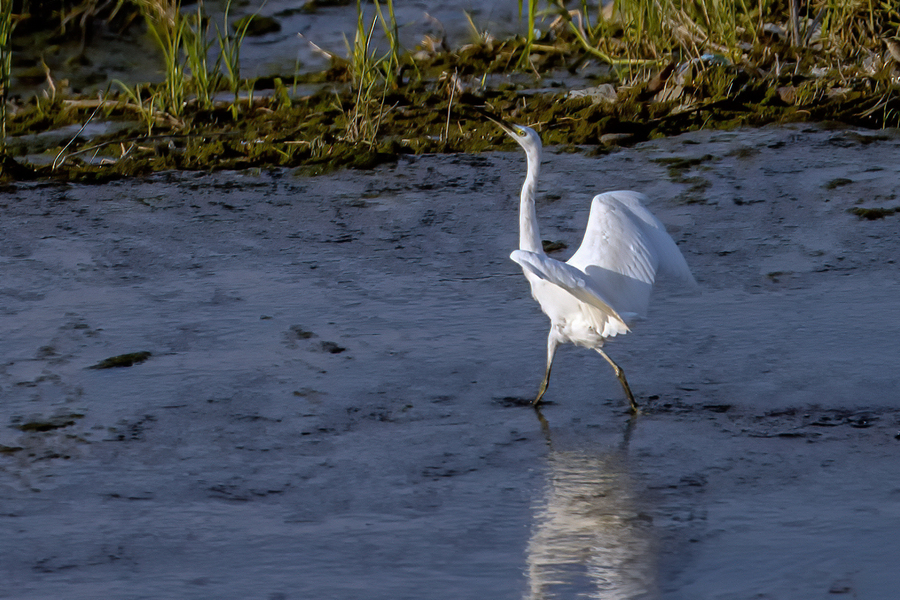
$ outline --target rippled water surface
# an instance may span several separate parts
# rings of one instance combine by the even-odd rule
[[[790,128],[691,134],[598,157],[549,153],[537,208],[544,238],[577,247],[592,194],[617,187],[643,190],[683,250],[701,286],[699,294],[685,294],[663,281],[646,321],[607,348],[626,371],[645,413],[631,421],[616,377],[596,353],[565,346],[558,355],[545,408],[538,414],[520,402],[535,394],[543,369],[547,325],[509,253],[517,243],[517,194],[525,163],[519,154],[409,157],[379,169],[303,180],[288,172],[163,175],[96,186],[41,184],[6,187],[0,196],[0,575],[1,598],[669,598],[892,598],[900,582],[900,487],[897,343],[900,333],[898,214],[868,222],[847,211],[859,207],[896,208],[900,141],[890,135]],[[89,369],[107,357],[149,351],[150,358],[129,368]],[[704,159],[686,170],[672,169],[671,157]]]

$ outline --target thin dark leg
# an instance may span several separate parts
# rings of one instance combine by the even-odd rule
[[[532,403],[535,407],[540,403],[542,398],[548,387],[554,355],[558,345],[558,342],[553,335],[552,329],[550,334],[548,337],[547,364],[544,377],[539,389],[538,395]]]
[[[532,404],[536,406],[540,403],[542,398],[548,387],[551,370],[551,364],[548,364],[545,373],[545,375],[539,389],[537,396]]]
[[[623,370],[600,348],[595,348],[613,368],[615,373],[623,388],[629,401],[632,414],[639,414],[639,407],[627,381]]]

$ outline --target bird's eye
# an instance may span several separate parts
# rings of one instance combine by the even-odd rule
[[[526,132],[523,130],[519,130],[518,133],[521,137],[525,137],[526,136]]]

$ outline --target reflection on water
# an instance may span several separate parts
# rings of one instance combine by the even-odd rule
[[[532,533],[527,550],[528,573],[530,586],[529,600],[546,600],[560,598],[595,598],[607,600],[651,598],[656,596],[654,565],[648,521],[641,519],[635,509],[629,477],[624,468],[624,451],[602,452],[553,450],[552,443],[548,461],[548,480],[545,494],[538,504]]]

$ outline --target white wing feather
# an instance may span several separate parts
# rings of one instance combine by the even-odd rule
[[[643,206],[644,196],[636,192],[617,191],[596,195],[593,200],[587,227],[581,246],[568,261],[569,265],[584,273],[603,294],[609,303],[622,313],[646,314],[652,288],[658,272],[681,279],[697,285],[680,251],[659,220]]]
[[[577,268],[544,255],[522,250],[516,250],[510,254],[511,259],[541,279],[554,284],[565,290],[579,300],[595,308],[624,323],[626,322],[606,299],[602,291],[591,278]]]
[[[659,273],[679,279],[695,287],[696,282],[680,250],[657,217],[650,212],[643,203],[646,199],[645,195],[631,191],[616,191],[597,195],[593,200],[592,206],[597,203],[619,202],[628,208],[631,213],[640,220],[640,225],[647,236],[652,249],[657,255]]]

